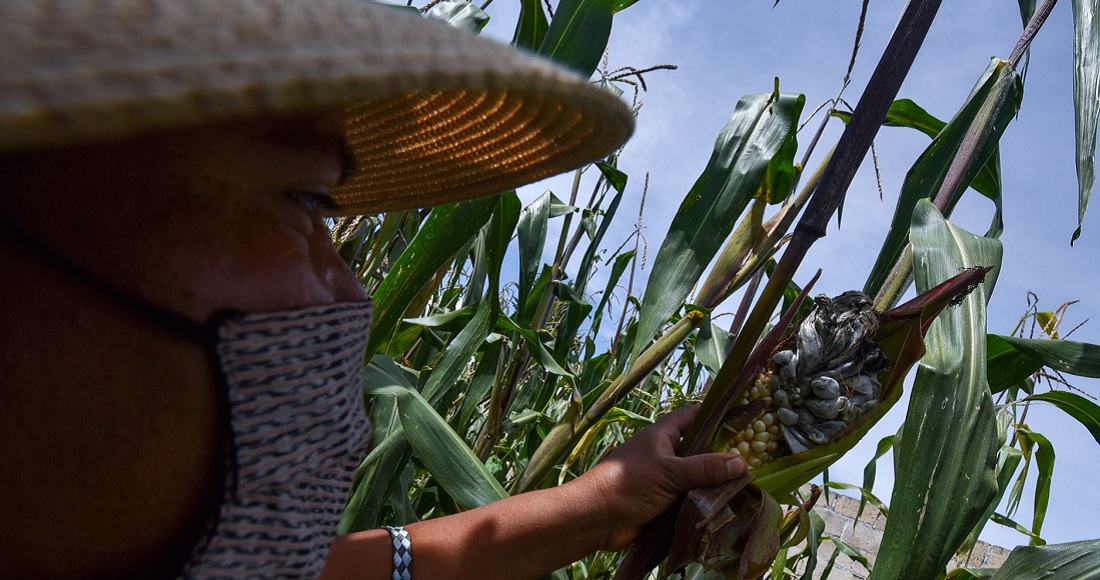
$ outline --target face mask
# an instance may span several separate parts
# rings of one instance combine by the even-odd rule
[[[205,346],[219,369],[228,421],[224,494],[216,515],[193,550],[183,572],[184,577],[279,575],[318,577],[340,519],[357,465],[362,459],[370,434],[361,392],[361,377],[372,312],[370,301],[334,304],[266,314],[227,314],[216,324],[204,325],[125,292],[90,273],[37,240],[25,230],[0,216],[0,231],[20,245],[107,298],[144,317],[169,332]]]

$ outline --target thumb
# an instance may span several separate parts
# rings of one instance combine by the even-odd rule
[[[742,456],[731,453],[708,453],[685,457],[677,457],[675,468],[678,478],[677,485],[684,491],[721,484],[726,482],[746,472],[748,466]]]

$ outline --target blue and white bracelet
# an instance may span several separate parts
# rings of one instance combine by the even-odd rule
[[[409,535],[406,529],[400,526],[393,527],[383,526],[390,534],[393,546],[393,565],[392,580],[411,580],[412,576],[412,549]]]

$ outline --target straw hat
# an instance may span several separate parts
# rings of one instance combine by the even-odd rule
[[[630,111],[617,97],[542,59],[402,10],[362,0],[110,0],[93,2],[0,0],[0,155],[37,148],[77,144],[197,123],[311,110],[348,102],[348,143],[355,160],[349,179],[334,192],[339,215],[435,205],[497,193],[573,168],[608,154],[628,138],[634,122]]]

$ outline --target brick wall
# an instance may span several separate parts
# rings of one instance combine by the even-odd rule
[[[855,548],[873,565],[887,520],[874,506],[868,504],[860,517],[856,518],[859,508],[859,500],[842,495],[830,490],[828,503],[823,494],[817,503],[815,509],[825,522],[825,534],[840,539]],[[972,568],[984,567],[997,568],[1003,564],[1011,550],[980,542],[975,546],[971,558],[961,566]],[[865,580],[869,573],[861,564],[842,553],[838,557],[829,576],[829,580]],[[834,543],[826,541],[821,544],[816,579],[835,550]],[[952,560],[947,569],[958,567],[958,563]]]

